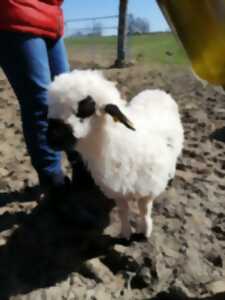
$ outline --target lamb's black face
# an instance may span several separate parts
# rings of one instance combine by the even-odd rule
[[[58,119],[49,119],[49,123],[47,135],[48,142],[51,147],[56,150],[60,151],[74,149],[75,145],[76,145],[77,139],[74,137],[72,128],[69,124],[65,124],[62,120]]]

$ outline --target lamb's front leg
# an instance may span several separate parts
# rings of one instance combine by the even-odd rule
[[[117,199],[116,201],[117,207],[118,205],[120,219],[121,223],[121,231],[120,236],[123,238],[127,238],[125,239],[129,240],[132,233],[131,226],[129,220],[129,207],[128,200],[126,199]]]
[[[137,232],[139,233],[143,233],[147,239],[148,238],[151,236],[152,230],[153,225],[151,216],[153,201],[154,200],[150,197],[146,197],[138,200],[138,205],[140,214],[140,218],[139,222],[137,226]]]

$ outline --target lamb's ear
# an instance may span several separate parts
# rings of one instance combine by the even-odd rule
[[[85,118],[89,117],[95,113],[96,109],[96,104],[92,97],[89,96],[79,102],[78,105],[78,110],[76,114],[77,117],[81,118]]]
[[[107,104],[104,108],[104,112],[112,116],[113,120],[117,122],[117,121],[123,124],[128,128],[132,130],[135,130],[133,123],[124,115],[116,105],[112,104]]]

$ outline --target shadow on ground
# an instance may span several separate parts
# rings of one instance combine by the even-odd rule
[[[27,215],[27,210],[29,211],[34,207],[36,202],[30,200],[36,199],[35,198],[39,190],[39,186],[35,186],[33,187],[22,191],[8,192],[1,192],[0,195],[0,232],[7,230],[10,230],[14,225],[23,223],[28,217]],[[26,211],[24,211],[24,207],[25,205],[26,210]]]
[[[73,272],[77,272],[83,275],[87,271],[85,268],[85,262],[93,257],[105,256],[104,263],[110,268],[113,273],[117,273],[116,268],[124,268],[129,262],[126,257],[120,258],[112,249],[113,245],[120,244],[128,246],[133,241],[141,238],[137,235],[133,235],[132,240],[128,242],[118,238],[114,238],[103,234],[104,229],[109,225],[110,220],[109,216],[113,206],[113,202],[105,198],[98,189],[94,188],[92,190],[76,192],[76,195],[69,195],[65,197],[64,201],[56,205],[52,202],[35,207],[29,215],[24,212],[17,212],[8,219],[0,218],[0,231],[7,225],[21,224],[14,231],[8,240],[6,245],[0,247],[0,300],[9,300],[11,296],[19,294],[25,294],[33,291],[37,289],[55,286],[55,284],[64,280]],[[181,291],[172,287],[166,292],[160,293],[150,300],[201,300],[198,298],[189,298]],[[225,293],[214,295],[215,296],[200,299],[206,300],[225,300]],[[82,217],[81,208],[89,214],[95,218],[86,222]],[[9,199],[12,203],[12,195],[9,194],[5,199]],[[20,194],[16,200],[20,199]]]
[[[96,189],[92,191],[85,191],[77,193],[74,197],[68,195],[60,205],[46,204],[34,208],[30,214],[20,213],[11,217],[11,219],[1,220],[0,226],[0,230],[7,226],[12,225],[20,220],[20,225],[9,238],[6,245],[0,247],[0,300],[9,299],[10,296],[21,293],[27,293],[35,289],[51,286],[65,279],[72,272],[78,272],[82,265],[86,260],[106,252],[109,247],[121,241],[102,234],[104,229],[109,223],[109,213],[113,207],[113,203],[107,199]],[[95,217],[92,220],[85,221],[85,215],[80,214],[80,206],[81,202],[83,208],[87,208],[90,215]],[[12,200],[9,194],[7,199]]]

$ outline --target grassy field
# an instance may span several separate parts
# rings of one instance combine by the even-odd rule
[[[188,61],[182,48],[172,33],[166,32],[168,33],[154,33],[146,35],[142,35],[130,36],[128,39],[128,59],[138,63],[149,64],[173,64],[182,65],[187,64]],[[116,37],[93,37],[75,37],[66,39],[66,45],[68,50],[69,56],[71,60],[86,61],[91,61],[97,64],[111,63],[115,60],[116,54],[116,44],[117,42]]]

